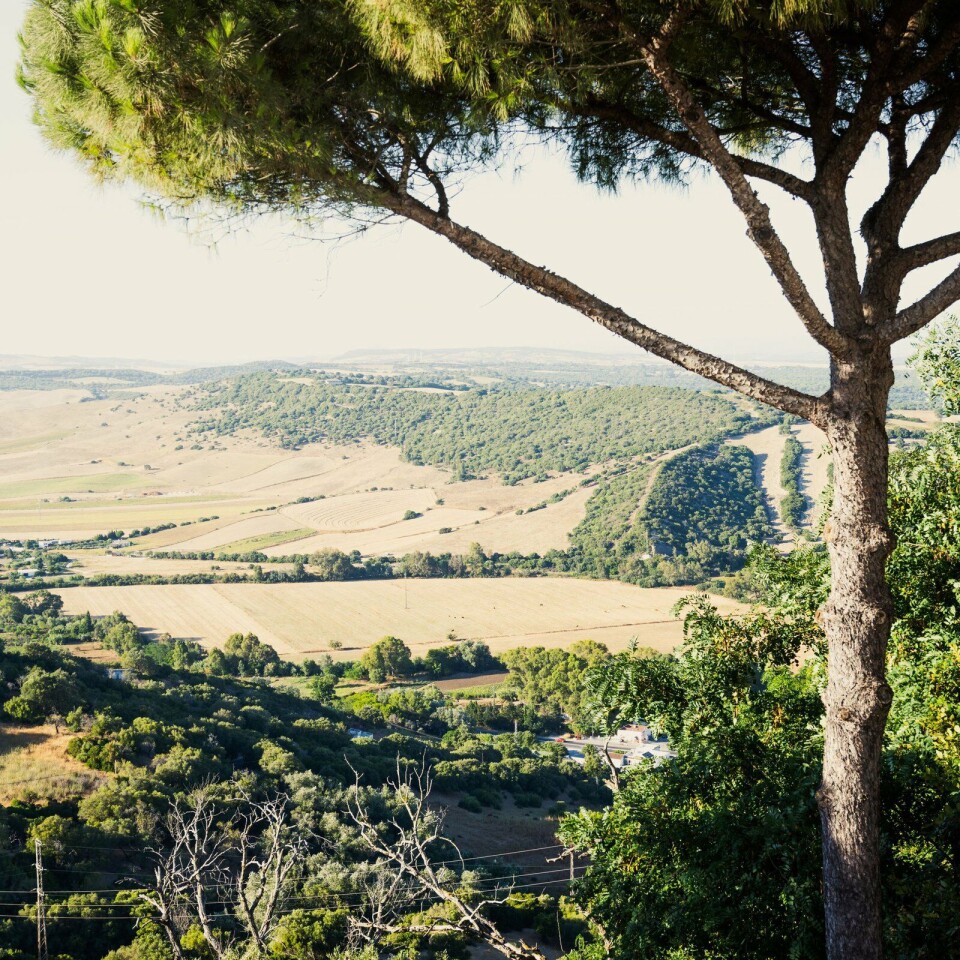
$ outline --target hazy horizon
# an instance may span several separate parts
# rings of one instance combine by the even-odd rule
[[[132,369],[184,371],[194,369],[277,363],[312,365],[363,362],[363,358],[380,357],[385,362],[437,364],[454,363],[452,357],[458,354],[476,358],[478,363],[509,362],[505,355],[516,355],[511,362],[530,362],[538,354],[556,363],[588,363],[600,366],[674,366],[669,362],[636,349],[634,354],[599,350],[555,348],[528,344],[494,344],[480,347],[470,346],[426,347],[416,346],[353,348],[327,355],[268,354],[245,360],[222,358],[168,360],[116,354],[0,353],[0,371],[37,370],[63,368],[73,365],[88,369],[104,366],[114,368],[128,367]],[[732,361],[749,366],[826,368],[824,359],[792,356],[729,354]],[[894,359],[898,366],[905,362],[902,349]]]

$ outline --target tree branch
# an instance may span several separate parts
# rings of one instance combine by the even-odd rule
[[[892,79],[888,89],[890,93],[906,90],[928,78],[932,72],[939,68],[955,49],[960,40],[960,16],[956,17],[945,29],[936,43],[921,59],[912,63],[899,74]]]
[[[703,152],[705,158],[717,171],[748,224],[748,235],[762,254],[787,299],[810,334],[819,344],[837,356],[847,355],[851,345],[847,338],[827,321],[815,303],[771,221],[769,211],[751,187],[733,156],[727,149],[699,103],[666,58],[667,45],[662,41],[662,34],[647,42],[625,27],[652,75],[657,81]]]
[[[418,223],[436,234],[444,237],[468,255],[523,286],[578,311],[610,331],[655,355],[751,398],[821,425],[827,412],[827,401],[770,381],[734,364],[686,344],[647,326],[568,280],[542,267],[538,267],[473,230],[440,215],[413,197],[384,192],[379,202],[398,215]]]
[[[960,126],[960,84],[956,84],[953,96],[948,99],[938,114],[929,132],[913,159],[901,172],[899,176],[892,176],[884,192],[865,214],[861,223],[861,228],[868,245],[874,237],[885,235],[896,235],[916,201],[928,183],[939,170]]]
[[[914,270],[960,254],[960,230],[904,248],[893,260],[892,264],[905,275]]]
[[[571,104],[564,104],[566,110],[599,119],[616,121],[645,139],[653,140],[698,160],[706,161],[706,156],[696,140],[683,131],[666,128],[638,116],[626,106],[589,99],[584,107],[578,108]],[[743,175],[768,182],[779,187],[789,194],[810,203],[813,196],[812,185],[807,181],[773,165],[748,157],[731,154],[731,158],[739,167]]]
[[[861,233],[867,245],[868,254],[862,289],[864,303],[872,306],[882,302],[891,313],[896,309],[904,277],[911,270],[950,255],[950,236],[920,244],[905,251],[900,250],[897,240],[904,222],[925,187],[940,169],[947,152],[955,139],[960,121],[960,96],[954,96],[941,109],[925,139],[911,162],[894,175],[895,165],[891,165],[891,177],[885,190],[864,215],[861,222]],[[947,253],[938,254],[945,241]]]
[[[868,51],[869,63],[854,114],[826,160],[823,171],[846,180],[870,139],[879,130],[883,111],[891,92],[885,79],[902,40],[909,28],[913,17],[925,4],[927,0],[900,0],[895,2],[879,27],[873,49]]]
[[[361,841],[389,867],[393,880],[386,901],[382,897],[374,904],[375,914],[371,920],[352,917],[352,926],[371,939],[400,928],[392,919],[391,901],[402,879],[408,878],[416,895],[413,901],[400,899],[393,907],[425,900],[445,904],[456,914],[456,919],[439,919],[428,924],[402,924],[403,929],[426,933],[444,931],[466,933],[481,940],[510,960],[547,960],[540,949],[506,939],[494,923],[483,915],[483,907],[504,903],[503,899],[485,899],[473,904],[443,883],[437,874],[430,853],[430,847],[438,842],[452,843],[442,833],[444,814],[429,807],[428,800],[433,785],[429,770],[421,765],[403,768],[398,756],[396,779],[386,782],[393,790],[405,817],[394,817],[390,823],[391,840],[387,840],[360,800],[360,783],[357,774],[352,797],[347,804],[347,815],[358,830]]]
[[[960,299],[960,266],[958,266],[948,276],[912,305],[899,312],[893,321],[882,328],[882,334],[887,342],[892,343],[911,335],[921,329]]]

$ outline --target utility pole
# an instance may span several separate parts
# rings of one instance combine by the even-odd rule
[[[37,837],[35,844],[36,881],[37,903],[37,952],[38,960],[49,960],[46,928],[45,907],[45,899],[43,887],[43,871],[41,841]]]

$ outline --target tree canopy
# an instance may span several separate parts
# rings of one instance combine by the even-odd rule
[[[863,294],[888,321],[884,336],[895,341],[935,317],[960,289],[956,271],[912,307],[896,312],[901,285],[908,272],[956,253],[960,242],[954,234],[902,250],[890,240],[940,164],[960,121],[955,88],[960,25],[949,3],[856,0],[717,0],[583,4],[561,0],[513,0],[503,3],[330,0],[305,7],[297,2],[104,0],[55,0],[32,5],[24,25],[21,82],[34,95],[38,121],[53,143],[79,154],[99,175],[131,178],[175,204],[210,198],[247,211],[278,207],[311,215],[323,208],[381,210],[416,219],[504,273],[525,273],[524,263],[446,224],[450,190],[469,172],[495,161],[531,133],[563,145],[581,177],[611,188],[630,177],[684,178],[697,165],[713,166],[748,222],[750,235],[812,337],[836,353],[847,352]],[[747,178],[772,184],[815,209],[834,319],[831,325],[809,292]],[[523,274],[522,283],[593,314],[595,319],[662,356],[744,390],[742,371],[677,343],[652,339],[641,325],[571,285]],[[852,277],[844,184],[870,138],[887,141],[891,182],[861,223],[873,256],[862,285]],[[810,400],[752,377],[749,389],[810,415]],[[804,180],[776,161],[798,146],[815,162],[822,182]],[[823,194],[826,173],[840,186],[833,197]],[[926,133],[923,149],[908,150],[912,134]]]

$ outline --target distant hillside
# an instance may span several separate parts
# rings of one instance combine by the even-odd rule
[[[209,384],[197,400],[197,407],[206,414],[192,426],[195,433],[228,434],[251,427],[291,448],[323,440],[341,442],[365,438],[400,448],[410,462],[446,466],[460,479],[497,472],[508,484],[554,471],[581,470],[604,463],[654,455],[691,443],[712,441],[774,421],[774,417],[754,415],[718,395],[664,387],[553,389],[485,387],[450,392],[408,387],[404,380],[374,384],[352,384],[325,377],[286,379],[265,373]]]
[[[302,373],[292,379],[264,373],[204,385],[191,398],[200,416],[189,428],[196,441],[252,430],[292,450],[321,441],[344,443],[364,439],[399,448],[408,462],[447,468],[456,481],[497,474],[507,485],[570,473],[569,485],[531,509],[542,509],[588,484],[593,490],[584,521],[573,531],[567,554],[551,558],[549,568],[646,584],[702,581],[708,574],[742,563],[749,542],[772,538],[755,474],[753,454],[745,448],[717,447],[718,442],[777,422],[771,410],[734,403],[721,394],[661,386],[546,388],[514,382],[454,389],[438,378],[427,387],[413,376],[358,379]],[[686,448],[695,450],[664,466],[656,461]]]
[[[107,358],[52,357],[0,355],[0,390],[23,389],[88,389],[96,397],[108,396],[110,391],[161,384],[184,385],[228,379],[260,371],[324,371],[329,374],[354,373],[375,376],[410,376],[422,381],[456,378],[470,382],[495,380],[501,383],[563,387],[606,386],[667,386],[690,390],[726,392],[707,380],[645,354],[612,353],[602,354],[537,347],[507,347],[503,348],[371,349],[349,351],[329,361],[303,361],[267,360],[178,370],[152,361]],[[823,393],[830,383],[826,366],[745,360],[744,365],[773,380],[815,394]],[[905,367],[900,365],[890,399],[890,409],[927,409],[929,404],[914,375]]]
[[[462,376],[489,377],[558,386],[667,386],[711,392],[720,389],[714,383],[668,363],[643,355],[643,359],[621,354],[597,354],[541,348],[479,349],[401,350],[359,350],[346,353],[329,364],[316,364],[317,368],[335,368],[382,372],[386,370],[421,375],[428,371],[455,373]],[[769,362],[742,360],[747,368],[777,382],[815,394],[823,393],[829,387],[829,372],[825,365]],[[890,409],[928,409],[929,403],[916,378],[908,368],[902,365],[896,368],[896,381],[890,396]]]
[[[264,371],[277,371],[297,369],[295,365],[282,361],[256,361],[240,365],[196,368],[172,374],[136,367],[63,367],[11,369],[0,369],[0,390],[40,390],[77,389],[89,391],[91,397],[100,398],[108,396],[111,391],[158,385],[184,385],[202,383]]]

